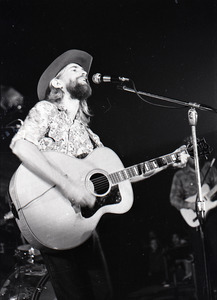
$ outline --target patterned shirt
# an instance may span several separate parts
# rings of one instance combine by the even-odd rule
[[[73,121],[67,114],[67,110],[63,107],[44,100],[37,103],[30,111],[23,124],[16,135],[12,138],[11,148],[15,142],[20,139],[25,139],[36,145],[40,151],[55,151],[79,158],[84,156],[92,152],[94,148],[103,146],[98,136],[92,132],[88,126],[82,122],[80,118],[76,117]]]
[[[196,194],[197,194],[197,188],[196,175],[194,170],[189,167],[189,165],[186,166],[186,167],[176,172],[173,178],[170,194],[170,200],[171,204],[179,210],[184,207],[185,207],[185,199]],[[217,184],[217,169],[214,167],[211,168],[208,173],[204,182],[204,177],[206,173],[209,168],[210,164],[209,162],[206,162],[202,168],[201,171],[201,181],[202,185],[204,183],[208,184],[210,189]]]

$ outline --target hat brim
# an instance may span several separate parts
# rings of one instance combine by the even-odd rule
[[[69,50],[65,52],[54,60],[47,68],[40,77],[37,88],[37,92],[39,100],[44,100],[46,96],[46,92],[50,82],[64,67],[71,63],[75,63],[80,65],[87,73],[89,73],[93,57],[85,51],[73,49],[74,50]]]

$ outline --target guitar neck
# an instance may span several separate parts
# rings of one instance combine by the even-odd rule
[[[159,170],[161,168],[167,166],[174,164],[172,163],[180,162],[179,157],[178,155],[182,152],[188,153],[186,149],[182,149],[182,151],[173,152],[173,153],[158,157],[159,158],[152,159],[148,161],[143,162],[113,173],[109,174],[109,177],[111,181],[114,185],[126,180],[142,175],[151,171]]]

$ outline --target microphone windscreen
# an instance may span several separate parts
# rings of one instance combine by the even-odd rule
[[[101,82],[101,74],[99,73],[97,73],[92,76],[92,81],[96,84],[102,83]]]

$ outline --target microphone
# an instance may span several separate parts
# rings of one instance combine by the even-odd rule
[[[93,83],[98,84],[102,83],[100,82],[105,82],[105,83],[109,82],[113,83],[117,82],[117,83],[121,81],[122,82],[128,81],[130,80],[129,78],[121,77],[116,78],[109,76],[103,76],[99,73],[97,73],[93,75],[92,78]]]

